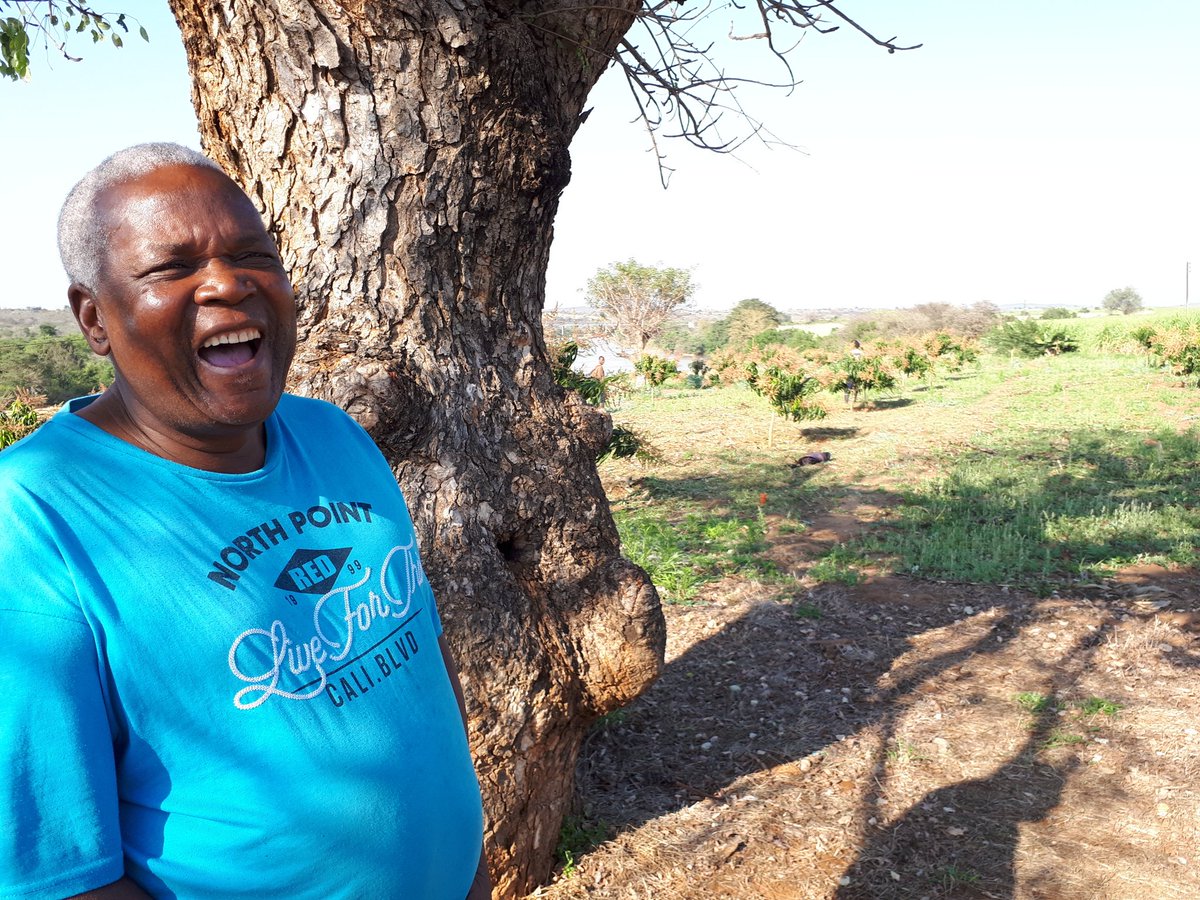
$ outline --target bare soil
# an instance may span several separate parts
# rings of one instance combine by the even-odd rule
[[[918,404],[882,419],[835,417],[801,441],[834,448],[850,489],[802,533],[770,533],[772,559],[797,576],[794,593],[735,577],[708,587],[697,604],[667,606],[667,669],[643,697],[596,727],[585,746],[577,774],[577,815],[608,835],[535,896],[545,898],[1098,898],[1200,898],[1200,679],[1200,589],[1195,572],[1138,566],[1108,581],[1043,598],[1003,587],[939,583],[877,573],[852,586],[813,583],[803,572],[828,547],[859,532],[884,513],[895,488],[937,468],[936,448],[960,439],[962,424],[922,415]],[[1050,697],[1044,709],[1031,711],[1016,701],[1018,693]],[[891,462],[857,473],[889,441]],[[1091,697],[1117,704],[1115,713],[1084,708]],[[623,475],[609,486],[612,497],[631,486]]]

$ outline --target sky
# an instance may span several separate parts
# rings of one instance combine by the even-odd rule
[[[726,309],[751,296],[788,310],[834,307],[901,307],[926,302],[1098,306],[1108,290],[1132,285],[1152,307],[1183,304],[1187,262],[1192,261],[1191,299],[1200,299],[1200,3],[1168,0],[1134,6],[1109,0],[1012,0],[1004,4],[942,0],[843,0],[842,7],[878,35],[924,46],[891,55],[845,28],[832,35],[807,34],[790,58],[800,85],[790,92],[739,88],[738,100],[795,149],[749,141],[735,155],[706,154],[673,140],[664,144],[673,174],[666,191],[620,72],[610,68],[588,99],[593,111],[572,144],[573,178],[562,197],[547,280],[547,307],[581,305],[589,277],[620,260],[692,269],[699,309]],[[148,27],[149,45],[132,34],[123,49],[77,44],[85,60],[76,64],[35,54],[29,82],[0,82],[0,172],[5,193],[0,226],[1,306],[63,306],[66,284],[55,248],[56,211],[70,186],[108,153],[143,140],[172,140],[199,147],[182,46],[164,1],[128,0],[122,6]],[[759,41],[729,42],[730,14],[719,8],[705,26],[727,71],[775,81],[786,76]]]

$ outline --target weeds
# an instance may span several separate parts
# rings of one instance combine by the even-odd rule
[[[591,726],[594,731],[604,731],[616,728],[625,724],[629,716],[629,712],[627,708],[623,707],[615,710],[602,716]]]
[[[1121,704],[1099,697],[1090,697],[1079,704],[1079,711],[1083,716],[1092,717],[1099,715],[1105,715],[1114,718],[1122,708]]]
[[[776,564],[758,555],[766,547],[763,524],[756,517],[747,519],[689,513],[677,522],[668,521],[664,510],[648,509],[633,513],[616,512],[616,517],[624,554],[647,571],[655,585],[662,590],[669,602],[690,602],[701,584],[735,573],[749,577],[772,578],[778,575]]]
[[[1031,714],[1036,715],[1046,710],[1049,706],[1050,702],[1050,698],[1040,693],[1034,692],[1021,692],[1014,695],[1014,700],[1022,709]]]
[[[556,855],[562,865],[562,877],[571,878],[577,870],[577,858],[606,840],[608,836],[608,827],[603,823],[592,823],[580,816],[568,815],[564,818],[556,848]]]
[[[1055,729],[1049,733],[1039,746],[1043,749],[1050,749],[1081,744],[1087,740],[1084,736]]]
[[[821,610],[816,606],[810,603],[805,602],[803,603],[793,603],[792,608],[792,614],[798,618],[807,619],[820,619],[823,615]]]
[[[819,583],[857,584],[861,579],[861,574],[857,568],[866,563],[862,556],[849,550],[843,545],[839,544],[809,568],[808,575]]]
[[[944,867],[941,871],[941,885],[949,891],[959,887],[973,886],[979,884],[981,880],[980,874],[972,869],[952,864]]]
[[[897,571],[975,583],[1017,583],[1027,586],[1102,573],[1133,562],[1191,565],[1200,561],[1193,536],[1200,530],[1200,512],[1190,500],[1200,488],[1200,472],[1194,466],[1200,447],[1196,433],[1159,432],[1152,438],[1125,430],[1100,431],[1093,428],[1085,431],[1026,431],[1020,446],[1002,442],[959,458],[949,476],[909,493],[890,530],[861,542],[858,549],[891,557]]]
[[[893,746],[886,751],[886,758],[892,763],[925,761],[930,758],[913,744],[905,741],[896,740]]]

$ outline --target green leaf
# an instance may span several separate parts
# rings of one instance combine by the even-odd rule
[[[139,33],[143,40],[147,42],[150,40],[149,35],[145,27],[142,25],[139,29]]]
[[[114,33],[111,38],[112,42],[115,47],[119,48],[123,46],[123,40],[120,35]]]

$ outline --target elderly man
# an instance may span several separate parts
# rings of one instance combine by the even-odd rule
[[[462,698],[406,509],[389,467],[367,435],[338,408],[281,393],[295,346],[294,295],[274,244],[247,196],[206,157],[174,144],[131,147],[106,160],[74,187],[61,213],[59,239],[73,312],[92,349],[113,361],[116,381],[102,395],[74,401],[27,439],[0,454],[0,546],[10,573],[0,588],[0,786],[6,813],[0,845],[0,897],[487,897],[491,891],[481,857],[482,811],[461,713]]]

